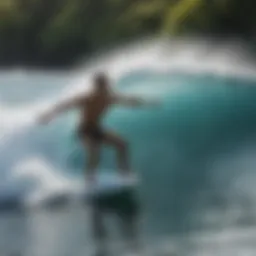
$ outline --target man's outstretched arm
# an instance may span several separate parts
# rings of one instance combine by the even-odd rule
[[[141,98],[137,97],[129,96],[116,95],[118,96],[114,96],[113,101],[114,104],[118,104],[126,106],[134,107],[147,106],[158,106],[160,105],[158,101],[150,100],[145,100]]]
[[[77,108],[82,105],[81,104],[85,102],[85,97],[77,97],[67,100],[64,101],[57,104],[51,109],[49,111],[45,112],[39,116],[38,121],[39,123],[44,124],[49,122],[52,120],[60,114],[69,110],[73,108]]]

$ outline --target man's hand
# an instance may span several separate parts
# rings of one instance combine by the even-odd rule
[[[53,118],[53,114],[51,113],[45,113],[43,114],[42,114],[38,117],[37,122],[40,124],[48,124]]]
[[[154,100],[152,100],[147,103],[148,106],[159,107],[161,105],[160,101]]]
[[[113,98],[113,102],[119,104],[132,107],[143,107],[143,106],[147,107],[156,106],[160,106],[160,102],[155,100],[145,100],[141,98],[137,97],[134,97],[126,96],[117,95]]]
[[[135,102],[134,106],[147,107],[159,107],[161,103],[159,102],[161,101],[153,100],[148,99],[150,100],[137,99],[137,101],[135,97]]]

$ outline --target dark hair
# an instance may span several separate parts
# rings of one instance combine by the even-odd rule
[[[99,72],[94,75],[94,80],[95,84],[100,85],[101,85],[105,84],[108,80],[108,79],[107,75],[103,72]]]

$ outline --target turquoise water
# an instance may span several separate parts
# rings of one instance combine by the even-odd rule
[[[131,84],[137,84],[136,88],[125,84],[125,80],[120,82],[120,87],[127,92],[137,91],[141,82],[144,90],[153,97],[160,98],[162,105],[157,109],[148,108],[135,110],[119,109],[114,110],[105,120],[106,126],[119,132],[129,141],[131,149],[132,163],[135,169],[141,173],[142,179],[142,198],[148,213],[157,227],[161,226],[169,230],[181,230],[193,226],[194,211],[202,210],[204,202],[200,203],[200,197],[215,197],[215,189],[224,190],[219,192],[225,195],[225,184],[214,184],[214,175],[223,175],[223,181],[230,187],[230,182],[226,176],[231,180],[236,178],[237,170],[226,170],[222,174],[214,169],[214,162],[221,161],[231,161],[229,156],[241,149],[241,156],[244,150],[253,144],[256,125],[255,115],[256,103],[254,99],[256,95],[255,81],[251,81],[200,75],[196,76],[168,74],[163,76],[158,74],[152,74],[140,78],[140,82],[135,78],[130,80]],[[67,165],[70,170],[77,167],[80,171],[83,166],[83,151],[78,151],[72,156],[72,151],[77,145],[74,139],[67,155]],[[102,167],[114,167],[114,154],[106,150]],[[241,173],[248,173],[242,166]],[[185,216],[188,212],[192,215]]]
[[[204,72],[168,71],[150,70],[144,69],[121,74],[117,80],[116,89],[126,93],[159,100],[162,104],[158,107],[133,109],[118,107],[111,110],[104,120],[104,126],[117,132],[129,142],[132,166],[141,176],[140,196],[145,220],[144,234],[157,240],[167,239],[166,244],[170,243],[168,237],[178,237],[189,232],[203,232],[212,244],[218,244],[219,232],[224,231],[233,246],[239,241],[244,245],[236,251],[250,250],[253,246],[250,239],[245,239],[244,234],[255,238],[255,170],[256,162],[255,158],[256,104],[256,80],[245,76],[224,75]],[[19,197],[23,202],[31,202],[38,204],[45,198],[61,193],[73,195],[77,189],[77,181],[82,182],[84,165],[86,161],[86,154],[76,137],[77,113],[72,112],[62,116],[48,126],[44,127],[36,125],[33,121],[42,104],[58,97],[67,90],[71,92],[74,85],[70,82],[76,74],[48,73],[14,73],[0,74],[1,84],[0,91],[2,123],[2,136],[0,141],[1,191],[1,198]],[[69,240],[64,231],[57,233],[58,227],[64,226],[68,231],[72,222],[80,233],[85,226],[79,228],[79,222],[84,221],[81,210],[62,212],[55,229],[51,213],[30,213],[25,218],[29,223],[30,232],[36,232],[38,237],[32,251],[42,247],[44,226],[52,227],[53,237],[60,242]],[[101,169],[115,169],[115,152],[111,149],[103,147]],[[205,255],[221,255],[209,248],[204,244]],[[82,234],[76,234],[74,239],[76,246],[70,244],[70,249],[79,247],[77,239]],[[54,246],[48,255],[59,255]],[[225,244],[222,254],[232,247]],[[25,226],[23,216],[20,221]],[[248,248],[242,243],[249,243]],[[234,233],[237,240],[232,239]]]

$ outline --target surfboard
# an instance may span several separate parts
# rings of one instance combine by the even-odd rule
[[[85,193],[87,196],[111,193],[122,190],[123,189],[131,189],[136,188],[139,184],[139,180],[138,176],[134,174],[124,175],[121,174],[116,171],[116,172],[110,171],[112,172],[98,172],[93,183],[87,180],[85,182]]]

